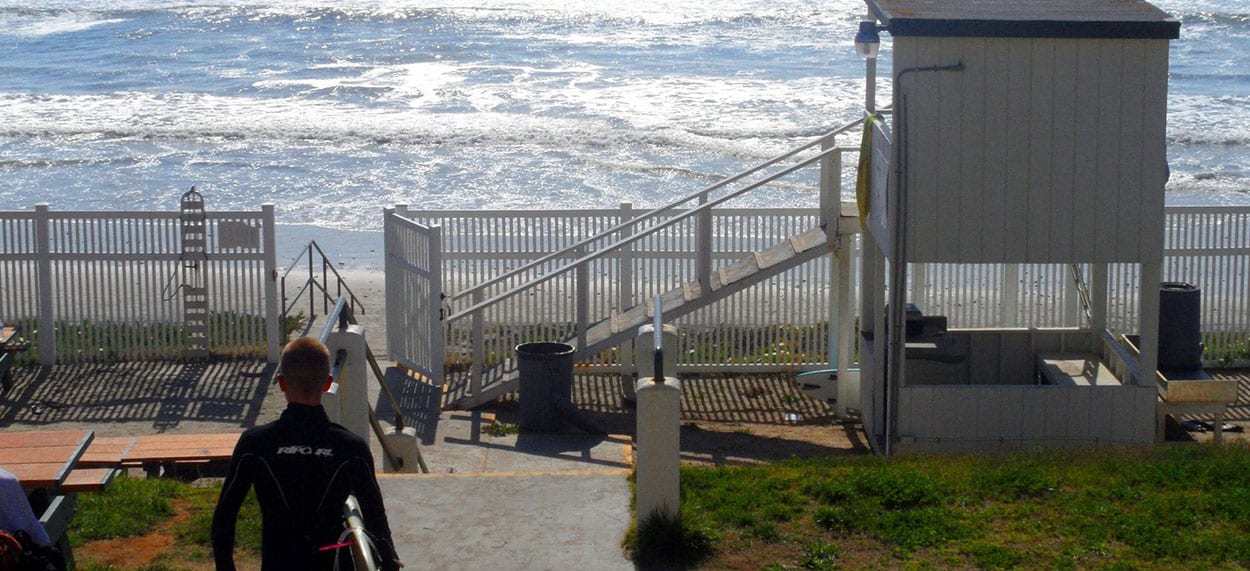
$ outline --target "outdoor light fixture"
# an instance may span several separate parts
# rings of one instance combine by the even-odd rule
[[[864,59],[874,59],[878,56],[880,45],[879,29],[875,22],[871,21],[861,21],[859,24],[859,29],[854,39],[855,49],[858,56]]]

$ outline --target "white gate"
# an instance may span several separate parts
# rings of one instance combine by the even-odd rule
[[[390,359],[402,366],[428,379],[430,383],[437,386],[443,383],[444,348],[445,342],[442,324],[441,229],[438,225],[424,226],[406,218],[407,208],[401,205],[393,209],[386,209],[384,221],[387,330],[387,345]]]

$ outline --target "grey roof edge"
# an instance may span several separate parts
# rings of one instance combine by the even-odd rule
[[[1154,22],[1116,21],[1086,22],[1039,20],[1006,21],[996,20],[925,20],[901,18],[890,19],[886,29],[894,36],[983,37],[1051,38],[1151,39],[1175,39],[1179,38],[1180,22],[1175,20]]]
[[[977,37],[1058,38],[1151,39],[1178,39],[1180,32],[1180,21],[1160,10],[1158,19],[1091,20],[1087,19],[1046,19],[1036,18],[1006,19],[984,18],[892,17],[880,0],[865,0],[872,16],[882,23],[887,31],[894,36]]]

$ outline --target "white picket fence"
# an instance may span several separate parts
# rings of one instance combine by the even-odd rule
[[[0,320],[22,326],[22,335],[34,342],[34,350],[23,353],[20,362],[103,362],[121,360],[182,358],[185,345],[183,288],[193,281],[208,289],[209,350],[212,355],[263,357],[275,362],[280,348],[277,293],[275,284],[274,211],[270,204],[258,211],[205,213],[208,251],[185,255],[180,240],[180,212],[95,212],[53,211],[41,204],[31,211],[0,211]]]
[[[768,280],[715,305],[676,320],[683,333],[679,367],[685,371],[768,371],[818,368],[828,364],[828,321],[832,264],[827,256]],[[1250,363],[1250,301],[1250,207],[1172,207],[1167,210],[1164,280],[1190,282],[1203,289],[1202,319],[1207,360],[1213,365]],[[923,264],[910,270],[909,297],[928,315],[947,315],[950,328],[1081,326],[1084,322],[1069,264]],[[444,292],[450,296],[628,220],[635,211],[625,203],[618,209],[551,211],[408,210],[406,216],[422,224],[442,226]],[[685,269],[696,262],[691,229],[677,226],[634,249],[616,252],[592,269],[587,301],[596,315],[632,305],[636,293],[674,288],[673,276],[690,275]],[[564,338],[574,332],[578,278],[569,273],[517,301],[488,309],[487,328],[512,331],[514,341]],[[735,259],[816,224],[817,208],[725,209],[714,211],[715,253],[718,262]],[[1110,327],[1125,333],[1136,332],[1136,265],[1114,265],[1110,278]],[[448,331],[449,358],[468,358],[467,332]],[[585,365],[613,365],[619,356],[607,352]],[[858,243],[849,248],[853,261],[858,259]],[[852,283],[858,283],[858,264],[853,264]]]

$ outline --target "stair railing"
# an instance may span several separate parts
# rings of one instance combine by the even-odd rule
[[[733,176],[577,242],[561,250],[544,255],[513,270],[448,297],[450,312],[444,323],[447,327],[466,318],[470,319],[471,369],[471,392],[479,392],[484,363],[484,311],[571,271],[576,271],[576,334],[578,347],[584,347],[591,324],[587,294],[590,264],[621,248],[627,247],[662,230],[691,219],[696,221],[696,261],[697,283],[704,289],[711,287],[712,261],[712,209],[720,205],[817,163],[821,166],[820,184],[822,223],[828,228],[835,224],[840,206],[841,156],[843,152],[858,152],[858,147],[838,147],[835,138],[862,125],[865,119],[858,119],[798,147]],[[818,153],[717,198],[711,198],[712,193],[767,169],[813,148],[821,147]],[[555,261],[571,258],[565,265],[544,272],[518,285],[507,287],[510,283]],[[488,297],[487,290],[502,285],[509,288]],[[677,208],[698,200],[698,206],[677,213]],[[457,310],[467,297],[469,305]],[[609,243],[597,249],[592,247],[605,241]],[[651,224],[644,229],[636,230],[645,223]]]

